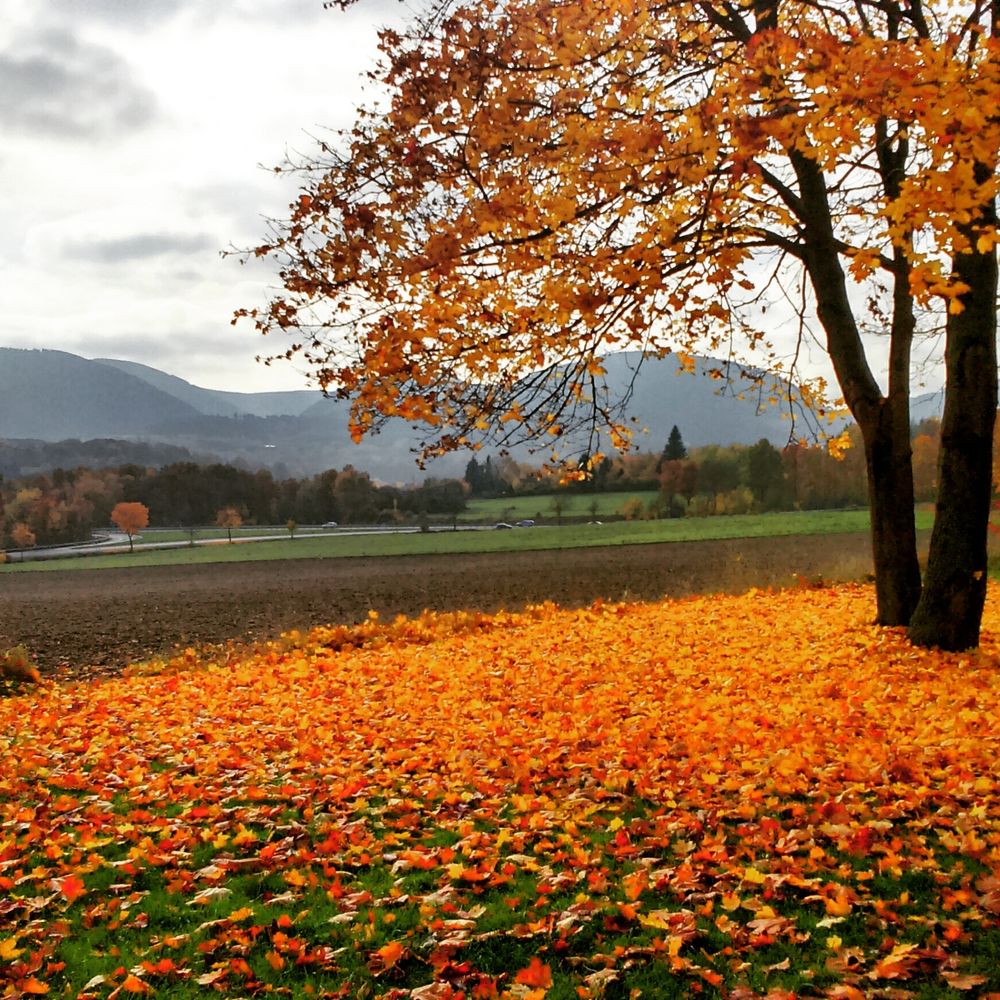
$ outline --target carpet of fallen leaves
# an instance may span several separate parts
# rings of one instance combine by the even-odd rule
[[[0,702],[0,991],[6,996],[259,995],[444,998],[671,997],[1000,997],[1000,747],[999,592],[993,590],[981,649],[960,656],[913,649],[899,630],[874,628],[871,588],[847,586],[565,611],[546,604],[516,615],[442,614],[289,634],[251,654],[192,650],[113,680],[49,686]]]

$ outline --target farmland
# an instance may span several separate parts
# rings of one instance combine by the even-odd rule
[[[866,533],[824,535],[681,541],[665,544],[594,546],[558,550],[466,553],[439,551],[424,555],[328,558],[143,566],[142,559],[247,551],[267,553],[286,545],[308,551],[309,540],[237,545],[72,561],[73,571],[26,572],[18,565],[0,578],[0,649],[22,642],[35,654],[43,670],[105,671],[189,644],[270,639],[284,630],[363,621],[371,608],[386,618],[432,610],[516,610],[548,599],[573,607],[597,600],[641,599],[794,584],[795,572],[808,579],[858,579],[871,569],[870,546]],[[520,531],[473,533],[475,539],[539,538],[539,528]],[[395,538],[431,543],[464,537],[463,533]],[[124,564],[93,572],[81,571],[84,566],[103,566],[114,560]],[[596,533],[607,527],[580,526]],[[330,546],[351,540],[330,538]]]

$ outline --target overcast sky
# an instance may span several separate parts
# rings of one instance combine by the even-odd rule
[[[89,357],[115,357],[146,363],[205,386],[249,391],[304,387],[304,377],[287,364],[266,369],[253,358],[269,344],[246,327],[229,326],[233,309],[262,302],[268,272],[220,257],[220,249],[258,243],[265,232],[264,215],[282,215],[295,193],[294,182],[260,168],[280,164],[286,149],[310,149],[309,132],[349,125],[362,93],[362,74],[375,64],[377,26],[404,17],[407,9],[393,0],[363,0],[349,12],[323,10],[322,0],[0,0],[0,272],[4,301],[0,346],[56,348]]]
[[[363,74],[376,64],[377,26],[405,19],[409,8],[395,0],[362,0],[348,11],[324,11],[322,0],[0,0],[0,274],[4,301],[0,346],[57,348],[90,357],[114,357],[145,363],[207,387],[251,391],[306,387],[305,376],[286,363],[267,368],[255,362],[255,354],[280,347],[229,321],[235,308],[263,303],[271,265],[241,266],[235,258],[221,259],[221,249],[256,245],[265,234],[264,216],[282,217],[295,197],[295,181],[272,174],[287,150],[310,150],[310,133],[349,126],[365,93]],[[814,345],[800,359],[807,374],[829,373],[824,353]],[[883,345],[875,345],[874,364],[884,376]],[[795,324],[790,324],[773,339],[791,343]],[[940,375],[931,371],[925,385],[939,384]]]

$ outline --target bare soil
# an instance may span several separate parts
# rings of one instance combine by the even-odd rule
[[[513,553],[406,557],[313,559],[174,567],[8,573],[0,576],[0,651],[16,644],[26,645],[43,671],[85,675],[114,672],[130,664],[192,644],[265,640],[291,629],[362,620],[372,608],[383,616],[416,615],[425,610],[514,610],[550,599],[565,606],[580,606],[596,600],[649,600],[663,597],[792,585],[796,574],[807,581],[857,579],[872,569],[868,534],[851,534],[695,542]]]

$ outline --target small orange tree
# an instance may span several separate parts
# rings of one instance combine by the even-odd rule
[[[33,547],[36,543],[36,535],[26,522],[17,522],[11,530],[11,538],[15,546],[22,549]]]
[[[216,523],[219,527],[226,529],[229,543],[232,544],[232,532],[233,528],[238,528],[242,525],[243,521],[242,515],[236,507],[230,506],[221,509],[217,512]]]
[[[134,535],[149,525],[149,510],[144,504],[137,502],[118,502],[111,512],[111,520],[118,528],[128,536],[130,547],[130,552],[134,551]]]

